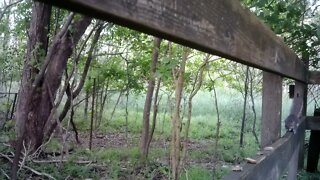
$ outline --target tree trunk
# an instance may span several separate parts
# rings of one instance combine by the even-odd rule
[[[16,105],[17,97],[17,93],[14,93],[14,98],[11,111],[10,119],[13,119],[13,117]]]
[[[253,121],[252,132],[255,138],[257,144],[260,145],[259,139],[256,132],[256,121],[257,117],[255,107],[255,103],[253,93],[254,89],[253,91],[253,80],[254,76],[253,78],[254,74],[253,76],[252,71],[254,71],[254,70],[253,68],[251,72],[249,68],[250,80],[250,95],[252,106],[252,110],[254,117],[253,116]]]
[[[246,112],[247,100],[248,88],[248,84],[249,70],[249,66],[247,66],[246,71],[245,81],[244,96],[243,113],[241,128],[240,135],[240,147],[243,147],[244,133],[245,124],[246,116]]]
[[[88,116],[88,112],[89,98],[89,92],[87,89],[85,92],[85,100],[84,115],[84,119],[87,120]]]
[[[17,120],[16,124],[17,140],[17,146],[12,171],[12,179],[16,179],[16,170],[20,155],[23,140],[27,141],[26,143],[31,145],[31,149],[35,150],[42,144],[44,133],[44,129],[54,104],[54,99],[61,82],[62,75],[65,69],[67,61],[72,53],[73,48],[77,43],[85,31],[87,27],[91,22],[91,18],[83,17],[71,24],[71,22],[73,15],[70,15],[59,33],[54,38],[49,49],[48,48],[48,38],[51,10],[51,6],[42,3],[34,2],[33,6],[31,23],[29,31],[29,37],[27,49],[27,53],[22,76],[22,83],[19,92],[17,107]]]
[[[216,139],[215,144],[215,151],[214,156],[217,160],[218,158],[218,149],[219,141],[220,129],[221,125],[220,116],[218,105],[217,95],[216,93],[216,89],[213,81],[212,89],[213,87],[214,97],[215,103],[215,107],[217,115],[216,133],[215,136]]]
[[[72,127],[75,134],[75,139],[78,144],[80,144],[81,143],[78,136],[78,133],[75,122],[74,121],[74,107],[71,107],[70,122]]]
[[[187,120],[184,135],[184,139],[182,153],[182,161],[181,159],[182,167],[186,164],[185,163],[187,154],[187,150],[189,131],[191,122],[192,112],[192,103],[193,97],[197,94],[201,87],[203,82],[203,75],[204,69],[207,64],[210,57],[207,53],[204,62],[200,67],[197,73],[196,74],[192,89],[188,99],[188,105]]]
[[[148,154],[150,146],[152,140],[156,125],[157,116],[158,112],[158,108],[161,97],[158,101],[160,87],[161,83],[161,79],[159,79],[157,83],[155,95],[153,105],[153,112],[152,125],[150,133],[148,140],[147,148],[148,150],[147,154]]]
[[[171,92],[167,93],[167,95],[166,106],[162,109],[164,109],[162,124],[161,134],[165,133],[164,132],[164,127],[165,125],[166,115],[169,108],[171,118],[172,118],[171,114],[172,116],[171,110],[172,112],[171,106],[172,108],[171,103],[172,105],[171,100],[172,92]]]
[[[110,121],[112,121],[114,114],[119,103],[122,95],[124,91],[122,90],[121,90],[118,97],[115,105],[111,113],[110,120],[107,120],[107,122]]]
[[[104,109],[105,109],[108,96],[109,83],[109,79],[108,77],[106,84],[106,86],[103,92],[101,92],[101,101],[99,115],[99,119],[98,128],[100,127],[104,111]]]
[[[183,90],[184,82],[185,67],[188,56],[189,50],[188,48],[184,47],[182,60],[180,66],[177,73],[178,73],[178,78],[175,82],[175,103],[174,112],[172,120],[172,130],[171,159],[172,176],[173,180],[175,180],[179,179],[180,169],[180,123],[181,125],[180,118],[180,109],[182,94]]]
[[[17,121],[16,123],[17,139],[21,137],[25,137],[27,141],[31,142],[35,149],[37,147],[42,143],[42,137],[43,135],[41,131],[44,126],[46,118],[40,117],[44,115],[50,110],[50,104],[43,102],[42,98],[48,101],[47,97],[41,97],[42,91],[46,92],[42,94],[48,95],[47,89],[41,86],[36,87],[32,87],[32,82],[34,78],[39,71],[38,67],[35,66],[41,62],[43,58],[40,54],[41,50],[47,49],[47,41],[48,31],[47,27],[50,21],[51,10],[51,6],[36,2],[33,5],[32,14],[32,18],[30,27],[29,32],[29,38],[27,50],[26,60],[24,66],[21,86],[19,92],[17,108]],[[45,104],[45,108],[41,106],[41,104]]]
[[[154,45],[152,57],[152,62],[150,72],[150,78],[148,81],[147,93],[145,101],[144,109],[143,114],[143,124],[141,136],[140,145],[140,152],[141,158],[143,161],[147,159],[148,153],[148,144],[150,120],[150,114],[152,99],[154,90],[155,82],[155,75],[158,59],[159,51],[160,47],[161,39],[155,37],[154,40]]]
[[[71,100],[76,98],[80,93],[84,85],[89,69],[91,62],[93,58],[93,51],[97,43],[100,36],[100,34],[103,28],[103,25],[100,25],[97,29],[93,39],[92,38],[92,43],[88,52],[88,57],[87,57],[84,69],[82,73],[80,81],[78,85],[75,89],[76,90],[70,90],[74,92],[70,93],[67,93],[68,97],[62,111],[59,116],[59,121],[62,121],[66,116],[71,106]],[[45,131],[46,137],[47,140],[51,135],[55,129],[57,125],[57,121],[56,120],[52,120],[47,122]],[[72,97],[69,95],[72,94]]]
[[[9,86],[8,93],[7,104],[7,108],[6,117],[5,121],[9,120],[10,106],[10,98],[12,86],[13,78],[13,74],[11,74]]]
[[[96,133],[98,122],[99,109],[98,107],[99,103],[101,104],[101,101],[100,103],[99,100],[99,95],[100,85],[99,78],[97,78],[96,81],[96,90],[95,95],[96,99],[95,102],[96,100],[95,105],[95,110],[94,115],[95,113],[94,119],[95,123],[94,121],[94,129]]]
[[[93,129],[93,123],[95,112],[94,114],[95,110],[95,102],[96,86],[96,80],[94,77],[93,82],[92,98],[91,112],[91,116],[90,131],[89,144],[89,148],[91,151],[92,147],[92,143]]]
[[[126,140],[128,140],[128,117],[129,115],[128,108],[130,88],[130,77],[129,66],[129,62],[126,57],[125,59],[126,65],[126,74],[127,78],[126,91],[126,96],[125,111],[125,120],[126,124],[125,127],[125,132]],[[128,57],[128,52],[127,55]]]

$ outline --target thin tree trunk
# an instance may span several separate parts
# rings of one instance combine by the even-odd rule
[[[88,116],[88,112],[89,98],[89,93],[87,89],[85,92],[85,100],[84,115],[84,119],[87,120]]]
[[[96,80],[94,77],[93,82],[92,98],[91,111],[91,118],[90,131],[89,144],[89,148],[91,151],[92,147],[92,139],[93,129],[94,113],[95,102],[96,86]]]
[[[203,75],[204,69],[207,64],[210,57],[208,53],[205,58],[204,62],[200,67],[197,73],[196,74],[192,89],[188,99],[188,105],[187,120],[185,129],[184,134],[184,141],[182,151],[182,156],[181,165],[182,167],[185,165],[187,154],[187,150],[189,135],[189,131],[191,122],[192,112],[192,101],[195,95],[197,94],[201,87],[203,82]]]
[[[96,90],[95,94],[96,93],[95,97],[96,97],[95,108],[94,125],[94,129],[96,133],[98,123],[99,107],[98,109],[99,105],[98,107],[99,103],[99,90],[101,93],[100,86],[99,78],[97,78],[96,81]],[[100,103],[101,105],[101,102]]]
[[[181,117],[181,121],[183,124],[182,125],[184,125],[183,121],[185,116],[188,102],[187,100],[187,96],[186,95],[182,97],[183,104],[182,102],[183,106],[182,104],[182,112],[181,110],[182,114]],[[180,128],[180,133],[182,130],[182,126]]]
[[[249,66],[247,66],[246,71],[245,81],[244,96],[243,113],[241,128],[240,135],[240,147],[243,147],[244,135],[245,122],[246,118],[246,112],[247,100],[248,90],[248,86],[249,70]]]
[[[93,58],[93,51],[99,39],[101,33],[104,27],[103,24],[101,24],[97,23],[99,24],[96,31],[94,36],[92,40],[91,46],[88,52],[88,56],[86,60],[85,66],[82,74],[81,77],[80,81],[78,85],[72,93],[73,97],[69,97],[71,96],[69,94],[68,97],[62,111],[59,116],[59,121],[61,122],[66,116],[71,106],[71,99],[75,99],[80,93],[85,82],[89,69],[91,62]],[[48,139],[50,137],[57,125],[57,121],[48,121],[46,125],[45,133],[46,135],[46,139]],[[80,58],[79,57],[79,54],[78,56],[76,59]]]
[[[160,100],[160,98],[158,101],[160,87],[161,83],[161,79],[160,78],[157,82],[156,90],[153,104],[153,113],[152,124],[150,134],[148,140],[147,148],[148,150],[147,154],[148,154],[150,147],[151,142],[152,140],[156,125],[156,121],[158,112],[158,108]]]
[[[220,119],[220,115],[218,106],[217,95],[215,85],[213,81],[212,87],[214,92],[215,107],[217,115],[216,133],[215,136],[216,139],[215,144],[215,152],[214,156],[217,160],[218,158],[218,152],[219,138],[221,123]]]
[[[125,111],[125,120],[126,124],[125,127],[125,131],[126,141],[128,138],[128,118],[129,114],[128,109],[129,95],[129,88],[127,88],[126,96]]]
[[[255,103],[253,95],[253,78],[254,78],[252,74],[252,71],[254,71],[253,69],[251,72],[249,68],[250,80],[250,95],[252,106],[252,111],[254,116],[253,121],[252,132],[255,138],[257,144],[260,145],[258,135],[257,137],[256,130],[256,121],[257,117],[256,116]]]
[[[9,118],[10,108],[10,104],[9,106],[10,102],[10,98],[12,86],[13,76],[13,74],[11,74],[9,86],[8,95],[7,101],[7,105],[6,120],[5,118],[6,122]]]
[[[78,132],[73,118],[74,116],[74,107],[71,107],[70,122],[73,129],[75,133],[75,138],[77,143],[80,144],[81,143],[78,136]]]
[[[148,81],[148,84],[146,97],[144,106],[143,117],[143,124],[140,142],[140,154],[142,161],[146,161],[148,154],[148,144],[150,120],[150,114],[152,99],[154,90],[155,82],[155,74],[158,61],[159,50],[160,48],[161,39],[155,37],[154,40],[154,46],[152,56],[152,62],[150,70],[150,77]]]
[[[126,72],[127,78],[126,93],[126,99],[125,112],[125,116],[126,126],[125,124],[126,130],[125,129],[126,133],[125,131],[126,139],[127,141],[128,139],[128,115],[129,117],[128,108],[129,97],[130,81],[129,65],[128,59],[127,61],[127,57],[125,58],[126,64]],[[125,56],[128,56],[128,53],[126,53],[127,55]]]
[[[114,114],[119,103],[122,95],[123,94],[123,90],[121,90],[118,97],[115,105],[113,109],[111,114],[109,122],[110,121],[112,121]]]
[[[163,116],[162,127],[161,134],[165,133],[164,132],[164,127],[165,125],[166,115],[169,108],[170,112],[172,110],[171,107],[171,97],[172,93],[168,93],[167,96],[167,102],[165,107],[164,108],[164,112]],[[169,113],[172,114],[171,112]]]
[[[17,93],[15,93],[14,98],[14,99],[11,111],[10,119],[13,119],[13,117],[16,105],[17,97]]]
[[[107,79],[106,86],[103,92],[101,92],[101,103],[100,107],[99,116],[98,128],[100,127],[104,111],[105,107],[106,107],[106,103],[108,96],[109,83],[109,79]]]
[[[180,124],[181,126],[180,117],[180,109],[181,101],[183,90],[184,83],[185,67],[188,56],[189,50],[186,46],[183,49],[183,55],[182,60],[180,64],[180,67],[177,73],[178,73],[178,78],[175,82],[175,103],[174,112],[172,120],[172,133],[171,156],[171,160],[172,176],[173,180],[175,180],[179,179],[180,171]]]

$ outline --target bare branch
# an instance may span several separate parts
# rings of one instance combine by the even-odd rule
[[[9,180],[10,180],[10,176],[9,178],[8,174],[6,174],[6,172],[2,169],[0,167],[0,169],[3,174],[4,176],[5,174],[5,177]]]
[[[40,172],[35,170],[28,166],[21,164],[21,162],[19,162],[19,166],[30,171],[35,174],[39,176],[44,176],[50,179],[55,179],[53,180],[57,179],[52,176],[46,173]],[[13,163],[13,160],[8,156],[2,153],[0,153],[0,157],[2,157],[6,159],[11,163]]]
[[[5,3],[5,6],[3,10],[0,15],[0,21],[1,21],[4,15],[8,9],[17,4],[23,1],[24,0],[19,0],[17,1],[7,5]]]

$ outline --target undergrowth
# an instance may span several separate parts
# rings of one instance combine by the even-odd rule
[[[139,154],[138,147],[142,124],[142,116],[144,97],[140,96],[131,96],[129,100],[128,113],[128,134],[131,142],[124,146],[109,146],[95,147],[90,151],[86,141],[80,145],[69,145],[68,147],[74,149],[64,158],[68,158],[68,162],[58,163],[49,163],[41,164],[30,161],[27,165],[38,171],[47,173],[58,179],[72,178],[75,179],[84,179],[88,178],[97,179],[103,178],[110,179],[170,179],[170,168],[169,164],[171,129],[171,123],[170,110],[167,106],[168,102],[163,101],[160,105],[156,128],[154,136],[154,142],[151,143],[151,147],[147,164],[143,166],[139,159]],[[190,144],[186,167],[182,170],[181,179],[219,179],[230,171],[231,166],[241,162],[247,157],[253,157],[259,148],[252,134],[252,129],[253,115],[248,106],[245,133],[245,144],[241,149],[239,146],[240,125],[242,116],[242,102],[240,94],[232,91],[227,92],[223,89],[218,89],[218,101],[220,112],[221,123],[219,137],[215,137],[217,117],[214,107],[214,101],[209,93],[201,92],[194,99],[193,112],[190,130]],[[104,112],[100,126],[93,133],[106,135],[115,134],[115,135],[124,134],[126,130],[125,109],[125,100],[121,100],[111,120],[110,115],[116,100],[116,95],[110,99]],[[84,118],[82,106],[76,108],[74,120],[80,133],[88,137],[90,126],[90,118]],[[45,152],[60,152],[62,147],[62,140],[58,138],[53,138],[50,143],[46,145]],[[1,159],[0,167],[4,172],[9,172],[10,168],[5,160]],[[20,177],[28,177],[31,173],[25,169],[20,172]],[[258,97],[257,108],[257,118],[260,118],[261,103]],[[186,113],[182,122],[181,135],[184,130],[186,122]],[[82,164],[76,163],[79,161],[89,161],[92,163]],[[215,147],[215,142],[217,138],[219,139],[218,148]],[[47,156],[47,159],[61,157]],[[259,122],[256,126],[259,135]],[[63,123],[66,127],[67,120]],[[73,135],[68,139],[74,139]],[[5,137],[1,135],[0,139]],[[13,150],[7,150],[8,153]]]

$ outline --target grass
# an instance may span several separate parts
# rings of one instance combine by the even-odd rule
[[[242,98],[240,94],[231,90],[227,92],[222,89],[218,89],[218,101],[220,112],[220,116],[222,123],[219,136],[219,146],[217,150],[214,147],[216,125],[217,117],[212,96],[206,92],[200,92],[194,99],[193,108],[193,112],[190,131],[190,139],[194,141],[204,141],[208,144],[206,149],[189,150],[189,160],[212,158],[216,150],[220,160],[232,164],[237,164],[247,157],[253,157],[258,150],[258,146],[251,132],[253,115],[250,108],[248,107],[247,123],[245,137],[245,144],[243,148],[239,148],[239,142],[240,126],[242,115]],[[125,120],[125,102],[121,100],[112,120],[110,122],[110,115],[113,107],[108,106],[104,114],[102,123],[98,131],[102,133],[114,133],[125,132],[126,123]],[[91,158],[98,159],[104,162],[120,162],[124,160],[132,162],[137,161],[138,149],[129,150],[116,148],[117,149],[105,149],[95,150],[90,154]],[[144,96],[136,96],[129,99],[129,118],[128,129],[130,134],[135,135],[140,135],[142,124],[142,116]],[[155,131],[155,139],[170,139],[171,127],[170,110],[166,108],[169,103],[164,100],[168,98],[162,98],[164,99],[159,108],[157,127]],[[190,170],[188,174],[191,178],[197,176],[198,171],[202,173],[206,172],[209,176],[202,176],[202,179],[211,179],[214,175],[218,177],[218,173],[200,166],[195,165],[188,168]],[[150,154],[150,159],[162,159],[169,155],[168,149],[164,150],[159,148],[152,148]],[[78,127],[83,131],[88,131],[89,127],[89,121],[84,121],[83,116],[79,111],[76,118]],[[256,109],[258,118],[261,117],[261,99],[257,98],[258,100]],[[117,95],[114,95],[109,104],[114,104]],[[183,132],[186,120],[185,114],[182,124],[182,130]],[[257,128],[259,131],[259,124],[257,124]],[[222,173],[227,170],[221,170]],[[92,153],[95,154],[92,158]]]
[[[254,157],[259,148],[251,132],[253,120],[253,116],[250,105],[247,108],[246,125],[244,137],[246,142],[242,148],[239,147],[239,138],[242,115],[242,110],[243,102],[241,94],[229,89],[217,88],[219,111],[222,124],[220,129],[218,149],[214,146],[216,138],[215,136],[217,117],[212,96],[207,92],[201,92],[195,96],[193,104],[193,112],[190,130],[190,138],[191,142],[195,142],[195,146],[190,148],[188,152],[188,158],[191,163],[183,170],[181,179],[219,179],[224,175],[230,171],[230,165],[241,163],[245,157]],[[142,179],[151,179],[154,177],[170,178],[169,163],[169,144],[160,146],[153,146],[150,150],[148,166],[141,167],[139,160],[138,143],[142,125],[142,116],[144,100],[143,96],[134,96],[132,95],[129,100],[128,111],[129,109],[128,130],[134,147],[113,147],[95,148],[90,152],[86,146],[74,147],[76,150],[69,156],[69,162],[63,164],[63,167],[57,167],[56,164],[50,164],[43,166],[34,163],[29,165],[39,171],[44,172],[52,175],[58,179],[69,177],[77,179],[93,178],[122,179],[122,178],[139,177]],[[110,120],[110,115],[117,97],[115,93],[109,101],[104,113],[101,124],[97,132],[104,134],[112,133],[117,134],[122,134],[126,131],[125,108],[125,99],[121,100],[112,120]],[[155,132],[154,139],[159,140],[168,141],[171,137],[171,126],[170,109],[167,101],[164,93],[160,104],[157,124]],[[85,120],[82,110],[83,107],[78,107],[74,118],[78,128],[81,133],[89,133],[90,119]],[[46,151],[59,151],[62,147],[60,139],[53,139],[46,147]],[[90,160],[98,163],[104,165],[103,169],[96,167],[88,167],[74,163],[78,160]],[[259,137],[260,120],[261,116],[261,99],[259,95],[256,99],[257,123],[257,132]],[[216,161],[215,168],[208,168],[197,162],[199,160]],[[290,102],[284,94],[283,115],[288,111],[288,105]],[[184,131],[186,115],[182,122],[182,131]],[[7,170],[7,167],[0,164],[1,169]],[[216,152],[218,159],[213,158]]]
[[[248,107],[247,125],[245,137],[245,146],[239,149],[239,139],[242,108],[242,98],[240,94],[231,90],[227,92],[222,89],[218,89],[218,100],[220,112],[220,117],[222,122],[219,139],[218,157],[223,161],[230,163],[237,163],[241,161],[246,157],[253,156],[258,149],[258,147],[250,131],[252,120],[252,114]],[[196,141],[204,140],[208,142],[208,148],[200,151],[190,151],[190,159],[208,158],[213,155],[215,151],[214,146],[215,134],[217,117],[212,96],[206,92],[200,92],[194,99],[193,108],[193,112],[190,130],[190,139]],[[125,132],[126,123],[125,120],[125,103],[123,99],[119,104],[112,121],[110,121],[110,115],[113,108],[109,105],[105,111],[102,123],[98,131],[102,133],[114,133]],[[129,100],[129,120],[128,127],[129,133],[139,135],[141,131],[142,123],[142,116],[144,96],[132,96]],[[158,118],[157,127],[155,131],[155,139],[170,139],[171,127],[170,110],[166,109],[168,104],[163,96],[164,101],[160,104]],[[137,148],[135,152],[128,152],[124,149],[103,149],[105,150],[94,151],[96,158],[105,161],[119,162],[124,159],[135,159],[127,156],[131,153],[138,155]],[[84,121],[82,113],[78,110],[76,122],[81,131],[88,131],[89,127],[89,121]],[[152,158],[159,159],[169,155],[169,153],[159,149],[155,149],[150,152]],[[261,102],[257,102],[258,119],[261,115]],[[114,95],[109,104],[112,104],[115,102],[117,95]],[[185,114],[182,124],[182,130],[183,132],[186,120]],[[212,175],[213,171],[209,171]],[[153,154],[156,150],[157,152]]]

